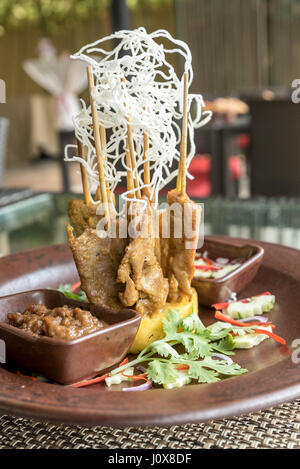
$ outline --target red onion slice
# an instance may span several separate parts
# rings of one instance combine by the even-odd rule
[[[122,388],[122,391],[144,391],[150,389],[152,387],[152,383],[148,381],[146,381],[146,382],[140,385],[132,387]]]
[[[263,323],[265,323],[269,321],[269,319],[267,317],[263,316],[251,316],[253,317],[249,317],[241,319],[242,322],[248,322],[257,321]]]
[[[229,263],[229,259],[221,257],[217,257],[219,258],[216,258],[216,262],[219,264],[223,265],[227,265]]]
[[[213,358],[217,358],[221,360],[227,361],[228,365],[230,365],[234,362],[233,361],[229,356],[219,353],[213,353],[212,356]]]

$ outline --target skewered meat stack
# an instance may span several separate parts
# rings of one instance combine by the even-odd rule
[[[200,216],[200,207],[189,198],[186,192],[187,148],[189,117],[188,88],[188,72],[184,73],[182,87],[182,112],[181,137],[176,188],[168,192],[166,199],[167,205],[164,210],[158,210],[153,187],[157,183],[156,172],[150,171],[151,129],[143,132],[142,138],[143,152],[143,165],[138,164],[136,153],[141,144],[141,139],[138,133],[136,142],[132,126],[130,101],[126,103],[126,136],[123,140],[127,183],[126,211],[119,215],[115,206],[115,198],[105,170],[108,166],[106,132],[103,124],[99,118],[94,80],[95,71],[90,64],[87,69],[89,87],[91,124],[98,179],[95,197],[91,195],[86,154],[87,147],[77,134],[78,158],[80,162],[84,200],[71,200],[69,207],[69,217],[73,226],[67,225],[68,239],[81,281],[81,286],[90,302],[110,309],[133,308],[143,315],[140,328],[132,348],[132,352],[137,352],[162,335],[162,322],[169,309],[178,309],[183,318],[198,309],[197,295],[190,285],[194,274],[194,263],[199,232]],[[120,79],[120,90],[126,92],[128,83],[124,75]],[[187,221],[190,228],[188,234],[186,228]]]

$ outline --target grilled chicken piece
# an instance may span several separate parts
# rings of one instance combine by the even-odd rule
[[[181,194],[181,192],[176,190],[168,191],[167,202],[169,206],[176,204],[175,208],[170,210],[170,229],[169,252],[169,283],[170,287],[169,298],[170,301],[178,301],[184,295],[191,299],[193,293],[190,285],[194,275],[195,265],[195,255],[198,241],[201,210],[200,206],[195,203],[185,194]]]
[[[76,238],[73,233],[73,229],[68,223],[67,227],[68,239],[81,281],[82,288],[85,292],[89,301],[94,304],[115,309],[121,309],[122,305],[119,299],[119,293],[122,287],[116,281],[117,273],[119,265],[124,254],[125,247],[127,243],[127,239],[117,238],[99,238],[96,231],[91,228],[87,228],[80,236]]]
[[[96,215],[97,205],[91,203],[87,205],[83,200],[79,199],[72,199],[69,203],[68,215],[74,227],[76,235],[79,236],[83,233],[86,228],[91,228],[96,229],[97,224],[101,217],[100,215]]]
[[[142,314],[155,311],[165,305],[168,294],[168,280],[164,278],[162,270],[155,254],[155,239],[153,231],[152,212],[148,201],[146,208],[140,215],[140,222],[139,226],[140,230],[139,234],[133,238],[126,248],[125,253],[118,270],[117,280],[125,285],[125,289],[119,294],[120,299],[124,306],[135,306],[135,309]],[[140,207],[142,204],[135,204]]]

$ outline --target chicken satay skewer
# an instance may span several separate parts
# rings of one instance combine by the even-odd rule
[[[184,75],[183,112],[182,125],[182,130],[180,148],[180,157],[178,171],[176,190],[181,191],[182,196],[186,191],[186,167],[187,145],[188,123],[188,116],[189,112],[188,107],[188,74],[186,71]]]
[[[90,196],[89,185],[86,168],[83,164],[80,164],[81,177],[83,190],[84,197],[84,201],[86,205],[90,203]],[[78,151],[78,156],[84,160],[85,160],[85,156],[84,149],[82,142],[80,140],[76,139]]]
[[[131,117],[127,116],[127,141],[129,153],[131,161],[132,175],[133,177],[134,187],[136,190],[136,195],[138,199],[141,199],[141,191],[139,186],[138,173],[136,167],[136,162],[134,146],[132,131],[132,128],[130,122],[130,118]],[[125,78],[121,78],[122,86],[123,84],[124,90],[126,87],[126,80]]]
[[[101,142],[99,127],[99,123],[97,109],[95,104],[93,95],[94,85],[94,79],[91,65],[90,67],[88,65],[87,70],[89,89],[90,101],[92,113],[93,128],[93,132],[98,166],[99,177],[101,197],[101,202],[104,203],[104,212],[109,226],[110,223],[110,216],[109,211],[105,177],[103,161],[103,156]]]

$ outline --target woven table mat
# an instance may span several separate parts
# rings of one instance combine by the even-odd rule
[[[66,449],[167,449],[198,449],[202,448],[211,449],[249,449],[254,448],[269,449],[273,448],[288,449],[300,449],[300,400],[268,410],[250,414],[245,416],[199,424],[190,424],[166,428],[154,427],[139,428],[129,427],[122,429],[98,426],[90,428],[81,426],[57,425],[4,415],[0,417],[0,449],[53,449],[57,448]]]

